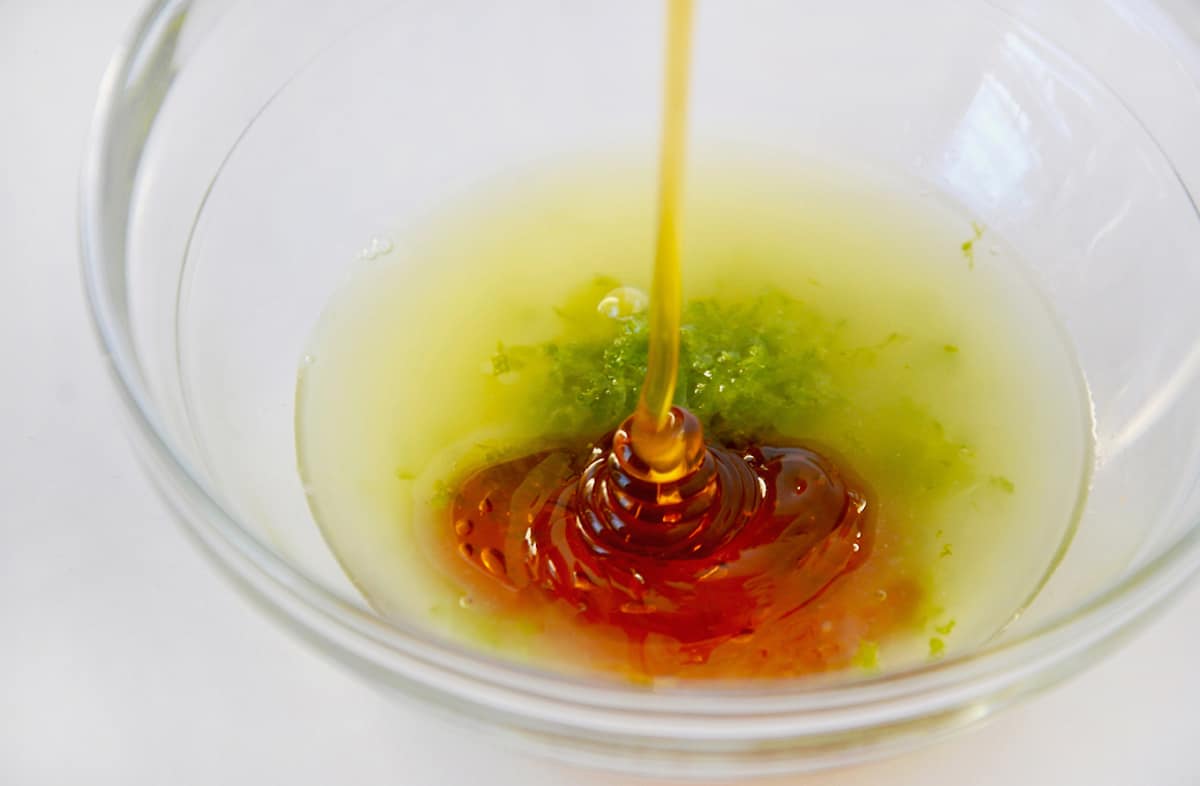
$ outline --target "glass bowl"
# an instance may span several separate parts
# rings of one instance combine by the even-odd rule
[[[146,10],[104,80],[82,179],[82,265],[93,316],[145,466],[194,539],[232,580],[274,618],[378,685],[572,762],[641,773],[720,778],[813,769],[898,751],[965,727],[1082,669],[1150,618],[1200,565],[1200,223],[1192,195],[1200,184],[1200,51],[1196,8],[1131,0],[1101,3],[938,0],[815,2],[699,0],[693,148],[716,144],[804,157],[832,152],[906,177],[963,205],[1019,251],[1078,354],[1094,407],[1096,458],[1091,492],[1066,557],[1027,613],[983,648],[899,672],[776,683],[653,688],[551,674],[502,661],[372,612],[341,573],[313,523],[296,469],[293,424],[296,373],[315,319],[350,267],[403,241],[404,231],[489,178],[580,151],[620,148],[651,154],[656,143],[662,11],[659,3],[532,0],[501,4],[471,2],[159,0]]]

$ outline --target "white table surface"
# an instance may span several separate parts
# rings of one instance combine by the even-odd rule
[[[191,547],[142,476],[114,419],[115,405],[85,313],[77,271],[74,182],[100,71],[138,5],[135,0],[0,0],[0,436],[0,784],[358,784],[616,784],[630,781],[536,761],[481,738],[428,725],[417,709],[384,698],[266,622],[222,581]],[[822,786],[893,784],[1200,784],[1200,590],[1194,588],[1126,648],[1068,684],[1003,715],[982,729],[910,756],[840,772],[774,781]]]

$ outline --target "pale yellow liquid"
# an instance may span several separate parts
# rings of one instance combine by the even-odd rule
[[[910,632],[879,644],[878,664],[885,669],[978,645],[1006,625],[1039,587],[1069,537],[1090,467],[1089,408],[1077,367],[1054,321],[1006,245],[985,230],[968,263],[961,245],[974,236],[970,217],[933,198],[917,199],[918,186],[851,169],[709,157],[693,163],[683,210],[688,219],[680,241],[688,272],[685,297],[749,298],[769,284],[805,301],[838,333],[838,355],[829,366],[840,403],[798,422],[780,418],[780,433],[828,446],[871,485],[878,499],[879,530],[890,534],[871,557],[921,581],[921,617]],[[655,247],[654,196],[640,162],[618,158],[526,173],[444,213],[423,232],[402,236],[389,260],[365,263],[331,302],[315,331],[297,394],[297,435],[301,467],[314,516],[347,573],[379,612],[501,654],[563,670],[605,667],[574,651],[550,618],[501,619],[439,571],[429,555],[436,528],[447,526],[436,504],[439,489],[474,468],[538,445],[544,425],[520,413],[540,382],[536,368],[497,375],[491,362],[498,344],[536,344],[561,337],[565,326],[556,310],[600,274],[647,292],[651,283],[646,262]],[[962,445],[970,472],[921,474],[939,461],[944,444]]]

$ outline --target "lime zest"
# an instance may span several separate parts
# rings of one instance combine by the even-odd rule
[[[963,242],[961,248],[962,252],[968,263],[969,269],[973,270],[975,265],[975,246],[976,242],[982,239],[985,229],[984,225],[972,220],[971,225],[973,232],[973,237]]]
[[[862,670],[874,672],[880,670],[879,653],[879,647],[877,642],[866,640],[862,640],[852,660],[852,665]]]
[[[994,475],[989,478],[989,484],[993,487],[1007,494],[1013,494],[1015,491],[1015,485],[1012,480],[1004,476]]]
[[[920,341],[903,332],[892,332],[862,343],[849,339],[851,327],[843,320],[831,319],[814,305],[772,286],[754,293],[692,299],[684,304],[679,378],[673,402],[699,417],[707,437],[726,446],[783,438],[803,439],[819,435],[852,455],[864,452],[863,429],[870,431],[873,471],[924,495],[975,485],[974,450],[954,436],[923,402],[902,394],[875,398],[865,411],[850,403],[846,392],[873,388],[881,375],[894,374],[910,359],[915,363],[925,352]],[[621,283],[611,278],[600,277],[570,293],[558,304],[559,330],[544,343],[524,345],[500,341],[491,367],[500,383],[510,380],[507,369],[521,369],[509,398],[518,409],[513,412],[538,444],[589,442],[612,430],[636,408],[647,365],[648,317],[644,312],[613,320],[596,312],[596,304]]]

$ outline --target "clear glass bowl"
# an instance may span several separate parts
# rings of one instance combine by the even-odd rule
[[[656,2],[473,2],[161,0],[146,11],[104,81],[82,181],[82,250],[90,304],[145,465],[190,532],[228,576],[276,619],[377,684],[571,761],[638,772],[716,777],[811,769],[901,750],[976,721],[1083,668],[1153,615],[1200,565],[1200,225],[1192,195],[1200,185],[1200,54],[1197,6],[1120,0],[1103,3],[850,0],[835,4],[699,0],[694,131],[695,148],[717,143],[805,156],[833,152],[913,178],[967,206],[1020,252],[1073,343],[1093,397],[1097,453],[1093,486],[1074,543],[1032,608],[985,648],[904,672],[767,684],[655,689],[558,676],[508,664],[371,612],[342,575],[318,535],[296,474],[292,427],[295,375],[314,321],[361,247],[376,235],[420,222],[440,204],[511,168],[580,150],[654,150],[663,9]]]

